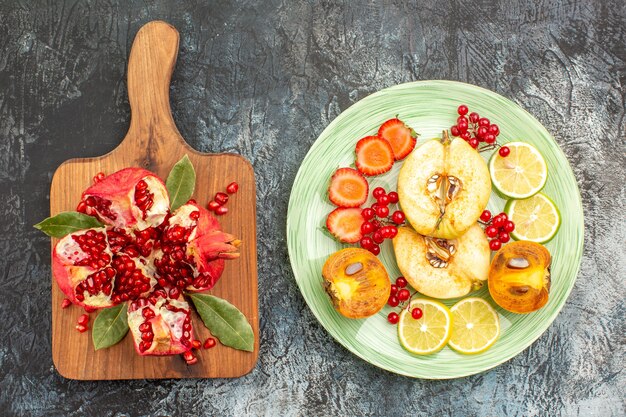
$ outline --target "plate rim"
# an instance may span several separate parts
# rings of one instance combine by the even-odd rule
[[[459,81],[439,79],[433,80],[420,80],[396,84],[371,93],[352,104],[335,117],[322,131],[317,137],[305,155],[300,164],[292,185],[288,204],[286,224],[287,247],[291,268],[298,288],[308,308],[325,331],[346,350],[373,366],[395,374],[417,379],[432,380],[450,380],[484,373],[518,356],[545,334],[564,307],[577,281],[581,266],[585,240],[585,222],[584,209],[579,185],[569,160],[554,137],[539,120],[516,102],[498,93],[483,87]],[[292,241],[289,236],[292,229],[290,213],[295,202],[294,190],[303,175],[301,170],[302,164],[320,144],[319,139],[328,131],[332,130],[344,114],[364,100],[388,93],[398,89],[417,87],[429,85],[454,85],[463,88],[475,89],[489,95],[494,95],[512,104],[537,123],[539,127],[555,146],[562,159],[567,162],[567,173],[574,178],[576,185],[576,204],[580,210],[581,215],[580,234],[580,245],[575,249],[578,260],[575,270],[575,277],[571,284],[564,293],[563,302],[547,317],[545,328],[535,337],[523,344],[508,357],[495,362],[480,370],[463,372],[453,376],[428,376],[416,375],[407,371],[392,369],[384,364],[373,361],[364,354],[348,346],[320,317],[317,311],[310,307],[309,300],[300,283],[294,259],[291,255],[292,251]]]

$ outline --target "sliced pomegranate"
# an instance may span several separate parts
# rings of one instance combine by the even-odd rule
[[[77,211],[96,216],[107,224],[121,228],[128,227],[135,227],[142,230],[152,226],[159,226],[166,217],[169,207],[169,198],[166,187],[162,180],[149,171],[139,168],[126,168],[107,176],[87,189],[83,194],[81,201],[78,205]]]
[[[111,299],[116,271],[111,267],[112,253],[109,248],[106,238],[106,230],[102,228],[95,228],[77,232],[66,236],[58,242],[52,256],[52,263],[53,273],[60,288],[71,301],[82,306],[90,306],[99,308],[108,307],[114,305]]]
[[[241,242],[231,235],[223,232],[217,220],[206,209],[192,202],[180,207],[168,220],[162,235],[160,254],[156,256],[154,263],[159,283],[162,287],[169,286],[194,291],[204,291],[213,287],[223,272],[225,259],[233,259],[239,257],[237,249]]]
[[[155,297],[141,298],[131,303],[128,310],[128,321],[130,330],[133,337],[136,350],[140,355],[169,355],[183,353],[192,349],[192,342],[194,338],[189,304],[181,297],[177,299],[165,298],[165,290],[155,290]]]

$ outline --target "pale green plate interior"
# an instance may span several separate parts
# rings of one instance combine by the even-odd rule
[[[574,284],[581,261],[583,242],[583,215],[580,193],[572,171],[564,155],[547,130],[532,116],[513,102],[495,93],[472,85],[447,81],[424,81],[398,85],[368,96],[346,110],[325,129],[307,154],[297,174],[290,197],[287,221],[287,233],[289,254],[296,281],[309,307],[326,330],[338,341],[356,355],[377,366],[396,373],[420,378],[441,379],[460,377],[485,371],[513,357],[527,347],[545,331],[563,306]],[[324,233],[325,217],[335,207],[327,200],[327,189],[330,176],[338,168],[354,164],[354,146],[361,137],[374,134],[382,122],[397,115],[421,135],[417,147],[427,139],[438,137],[443,129],[449,129],[456,119],[456,107],[462,103],[498,124],[501,131],[499,142],[525,141],[537,147],[543,155],[548,165],[549,177],[543,192],[555,201],[562,215],[561,227],[555,238],[546,245],[552,255],[552,286],[548,304],[536,313],[517,315],[498,308],[502,331],[499,339],[492,348],[481,354],[469,356],[459,354],[447,347],[435,354],[427,356],[413,356],[398,344],[396,328],[386,322],[389,306],[366,320],[347,320],[333,309],[322,287],[321,269],[327,257],[344,246]],[[370,179],[370,190],[379,185],[395,190],[400,163],[396,163],[389,173]],[[392,278],[399,276],[390,240],[384,242],[380,257]],[[492,212],[501,212],[506,202],[493,192],[488,207]],[[483,297],[496,307],[487,290],[483,289],[471,295]],[[456,300],[445,300],[445,304],[452,306]],[[491,155],[484,153],[485,160]]]

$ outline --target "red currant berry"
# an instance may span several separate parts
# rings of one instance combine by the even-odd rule
[[[397,224],[402,224],[405,220],[406,219],[405,214],[400,210],[396,210],[392,215],[392,221]]]
[[[504,212],[500,212],[502,213],[499,213],[499,216],[505,221],[509,220],[508,219],[508,215]]]
[[[467,141],[471,138],[471,134],[469,132],[465,132],[461,134],[460,137]]]
[[[489,133],[493,134],[494,136],[498,136],[500,132],[499,130],[499,126],[496,124],[491,124],[489,127]]]
[[[389,312],[387,319],[389,323],[393,324],[397,324],[399,320],[399,317],[397,313],[393,312],[391,312],[390,314]]]
[[[458,114],[462,116],[466,115],[468,112],[468,107],[465,105],[463,104],[459,106],[457,110]]]
[[[398,291],[398,286],[394,284],[391,284],[390,293],[390,295],[396,295]]]
[[[481,215],[480,218],[480,220],[484,222],[488,222],[491,218],[491,212],[488,210],[484,210]]]
[[[464,116],[459,116],[457,119],[457,125],[463,122],[467,123],[467,118]]]
[[[379,230],[382,226],[381,222],[377,220],[373,220],[372,223],[374,226],[374,231],[375,231]]]
[[[480,117],[478,113],[474,112],[473,112],[469,114],[469,118],[472,123],[475,123],[479,121]]]
[[[361,238],[360,242],[360,246],[364,249],[370,249],[374,244],[373,240],[372,238],[368,236],[365,236]]]
[[[380,248],[377,244],[373,244],[368,250],[372,253],[377,256],[380,252]]]
[[[404,288],[400,290],[399,291],[397,296],[400,301],[405,301],[409,299],[410,297],[410,293],[408,289]]]
[[[373,190],[372,195],[376,199],[382,195],[386,194],[385,190],[381,187],[377,187]]]
[[[479,138],[484,138],[488,132],[488,130],[486,127],[482,126],[477,129],[477,131],[476,136]]]
[[[504,224],[503,228],[505,232],[510,233],[515,230],[515,225],[512,221],[508,221]]]
[[[386,218],[389,214],[389,208],[385,206],[380,206],[376,208],[376,213],[379,218]]]
[[[387,227],[389,227],[389,232],[390,234],[389,238],[391,239],[396,238],[394,237],[398,234],[398,230],[396,226],[391,225]]]
[[[478,139],[474,138],[472,138],[469,140],[469,144],[472,148],[476,149],[478,147],[479,143]]]
[[[411,312],[412,317],[416,320],[420,319],[423,315],[423,311],[419,308],[415,307]]]
[[[457,126],[460,133],[464,133],[467,132],[469,126],[468,125],[467,121],[461,121],[463,122],[459,122]]]
[[[382,234],[382,227],[381,230],[377,231],[372,234],[372,238],[375,243],[377,244],[381,244],[384,240],[384,238]]]
[[[374,210],[375,213],[378,208],[379,206],[380,208],[380,203],[379,205],[376,201],[376,203],[374,203],[371,205],[371,209]]]
[[[485,231],[486,236],[492,238],[496,237],[498,233],[498,229],[497,228],[493,226],[490,226],[486,228]]]
[[[478,122],[479,126],[484,127],[488,127],[490,124],[490,122],[488,118],[483,118],[485,117],[481,118],[480,118]]]
[[[497,251],[501,248],[502,244],[498,239],[494,239],[489,242],[489,246],[492,251]]]
[[[504,146],[499,149],[499,155],[502,157],[506,157],[510,154],[510,150],[508,147]]]
[[[390,202],[388,195],[385,194],[380,196],[377,199],[378,204],[382,206],[388,206],[388,205]]]
[[[450,130],[452,135],[455,136],[459,136],[460,134],[459,128],[455,125],[456,126],[452,126]]]
[[[371,233],[374,232],[374,226],[370,221],[366,221],[361,224],[361,231],[363,235],[366,235]]]
[[[235,194],[238,190],[239,186],[237,182],[232,182],[226,187],[226,191],[230,194]]]
[[[388,195],[390,203],[396,204],[399,200],[399,197],[397,192],[391,191]]]
[[[488,133],[485,137],[484,139],[486,143],[491,144],[496,142],[496,137],[494,134]]]
[[[510,237],[509,233],[505,232],[500,232],[498,236],[498,240],[502,243],[507,243],[510,239]]]
[[[398,277],[395,282],[395,285],[399,288],[404,288],[406,287],[408,283],[406,279],[403,277]]]
[[[502,215],[498,215],[493,218],[492,225],[497,228],[503,227],[506,221],[505,219],[500,216]]]
[[[392,307],[395,307],[399,305],[399,300],[397,296],[395,295],[390,295],[390,296],[388,299],[388,300],[387,304]]]
[[[362,217],[366,220],[368,220],[373,219],[375,215],[375,211],[373,209],[369,208],[364,208],[361,213]]]
[[[384,239],[388,239],[391,237],[390,226],[383,226],[380,230],[379,232],[382,236]]]

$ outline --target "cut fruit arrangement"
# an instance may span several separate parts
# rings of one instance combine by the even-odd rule
[[[219,215],[227,213],[228,194],[219,192],[206,210],[191,199],[195,185],[195,170],[186,156],[173,167],[166,184],[152,172],[139,168],[126,168],[107,176],[101,173],[94,177],[94,184],[85,190],[75,212],[63,212],[34,226],[52,237],[60,238],[52,253],[53,276],[66,297],[62,304],[63,309],[75,304],[90,312],[102,310],[94,322],[92,333],[95,349],[108,347],[120,341],[130,329],[137,352],[141,355],[181,355],[189,365],[198,361],[192,349],[215,347],[215,339],[210,338],[203,342],[194,339],[191,308],[185,296],[189,296],[204,323],[223,344],[242,350],[252,350],[254,338],[251,327],[242,313],[224,300],[201,293],[210,290],[221,277],[226,261],[238,258],[239,240],[222,230],[212,211]],[[211,312],[217,307],[229,313],[219,318],[246,335],[239,344],[233,344],[221,325],[216,326]],[[80,315],[76,329],[81,332],[88,331],[89,314]],[[228,193],[235,194],[239,185],[234,182],[227,186]]]
[[[461,104],[457,110],[457,122],[439,138],[427,141],[416,148],[416,132],[397,117],[381,124],[376,136],[367,136],[357,141],[355,149],[355,168],[339,168],[331,177],[328,192],[329,201],[337,206],[327,217],[326,226],[335,239],[343,243],[360,245],[362,249],[350,248],[332,254],[324,267],[323,276],[326,290],[338,312],[349,318],[365,318],[377,313],[387,305],[392,309],[387,315],[387,322],[398,326],[398,338],[404,349],[415,354],[431,354],[448,345],[459,353],[478,354],[493,346],[500,332],[499,315],[488,301],[475,297],[461,299],[450,309],[440,302],[415,296],[419,294],[434,298],[447,299],[463,297],[487,284],[493,300],[502,308],[515,313],[531,313],[547,303],[550,284],[550,253],[541,245],[557,233],[560,222],[559,210],[548,197],[539,192],[547,181],[547,166],[540,153],[532,146],[523,142],[498,143],[500,127]],[[375,202],[368,207],[369,186],[368,177],[386,174],[398,160],[402,165],[398,175],[397,192],[377,187],[370,192]],[[403,276],[390,284],[378,256],[384,239],[392,239],[396,263]],[[509,199],[503,211],[494,215],[486,208],[493,186],[499,194]],[[494,151],[487,165],[478,152]],[[368,267],[364,267],[364,250],[371,252]],[[385,303],[380,291],[387,295]]]

